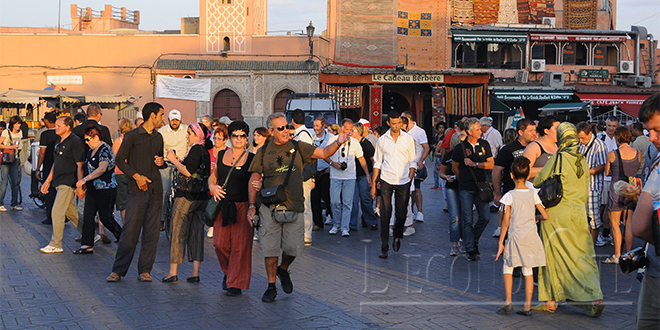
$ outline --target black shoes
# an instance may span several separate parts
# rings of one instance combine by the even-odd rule
[[[283,291],[288,294],[292,293],[293,289],[293,285],[288,271],[283,269],[279,266],[278,265],[277,271],[277,275],[280,279],[281,285]]]
[[[374,231],[377,230],[378,230],[378,224],[373,224],[375,225],[370,226],[370,229]]]
[[[262,302],[268,302],[266,303],[274,302],[277,295],[277,292],[276,287],[272,286],[269,285],[268,289],[267,289],[262,297]]]
[[[226,293],[227,296],[237,296],[242,295],[242,290],[237,288],[228,288],[227,292]],[[274,296],[273,299],[274,301]],[[262,299],[263,301],[263,298]]]
[[[42,224],[47,225],[52,225],[52,221],[49,219],[45,219],[41,221]]]
[[[382,259],[387,259],[388,257],[388,252],[386,251],[381,251],[381,253],[378,257]]]
[[[226,291],[228,290],[227,285],[227,277],[228,276],[224,275],[222,285],[222,289]]]
[[[198,276],[191,276],[186,279],[187,282],[192,283],[199,283],[200,281],[200,277]]]
[[[472,251],[467,253],[467,260],[472,261],[478,261],[479,259],[476,252]]]
[[[392,247],[395,252],[398,252],[400,248],[401,244],[401,240],[402,239],[394,237]]]
[[[177,283],[178,281],[178,276],[176,275],[171,275],[173,276],[168,276],[162,279],[162,282],[165,283]]]
[[[506,314],[513,311],[513,306],[512,304],[508,304],[500,308],[497,312],[497,314]]]

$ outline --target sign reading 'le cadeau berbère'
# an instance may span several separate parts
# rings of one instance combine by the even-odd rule
[[[444,75],[440,74],[372,74],[372,82],[384,82],[407,83],[444,83]]]

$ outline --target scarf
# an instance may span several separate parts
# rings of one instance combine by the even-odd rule
[[[188,126],[193,130],[193,131],[199,138],[199,140],[198,140],[191,145],[186,153],[186,157],[187,157],[191,149],[196,145],[200,145],[204,146],[205,142],[207,138],[210,138],[210,133],[206,133],[206,137],[199,123],[195,122]]]
[[[565,152],[577,158],[576,159],[575,165],[577,169],[576,172],[577,177],[580,178],[584,174],[584,170],[582,164],[582,159],[584,159],[584,155],[579,152],[579,146],[576,127],[571,123],[567,122],[563,122],[558,126],[557,131],[558,149],[557,153],[561,152]]]

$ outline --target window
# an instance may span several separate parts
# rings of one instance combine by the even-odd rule
[[[452,61],[453,67],[460,68],[480,68],[503,69],[522,69],[521,65],[524,55],[524,51],[518,44],[512,43],[465,42],[453,42],[452,47]]]
[[[562,51],[563,63],[565,65],[575,65],[575,44],[576,43],[572,42],[564,45],[564,47]]]
[[[618,52],[615,46],[599,45],[594,48],[594,59],[593,66],[616,66],[617,64]]]
[[[229,37],[224,37],[223,40],[223,51],[229,51],[230,49],[230,41]]]
[[[553,44],[537,44],[532,47],[532,59],[545,59],[546,63],[552,65],[556,64],[556,57],[557,59],[556,53],[557,47]]]
[[[285,112],[287,97],[294,92],[288,89],[285,89],[281,91],[275,96],[273,107],[273,112],[281,112],[281,113]]]

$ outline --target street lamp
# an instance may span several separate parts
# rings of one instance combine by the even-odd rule
[[[310,55],[308,60],[306,60],[310,62],[313,61],[313,44],[312,39],[314,32],[315,28],[312,23],[312,21],[311,20],[309,24],[306,28],[306,30],[309,41]]]

